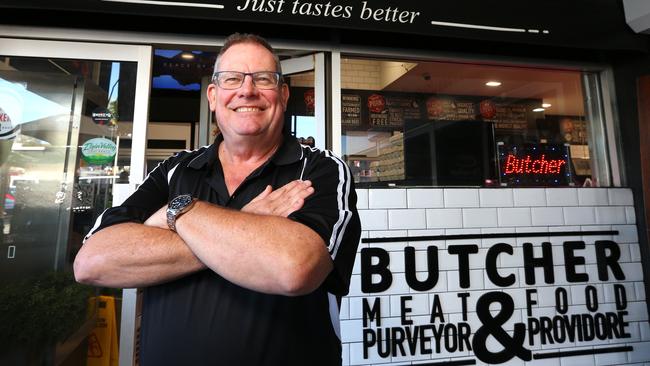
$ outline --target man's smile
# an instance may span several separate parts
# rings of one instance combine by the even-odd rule
[[[243,107],[238,107],[233,110],[236,112],[258,112],[263,110],[262,108],[258,107],[253,107],[245,106]]]

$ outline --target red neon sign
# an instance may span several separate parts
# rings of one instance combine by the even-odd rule
[[[518,158],[512,154],[508,154],[506,159],[504,172],[506,175],[511,174],[530,174],[537,175],[560,174],[562,166],[566,164],[566,160],[554,159],[546,160],[543,154],[538,159],[533,159],[531,155],[527,155],[523,158]]]

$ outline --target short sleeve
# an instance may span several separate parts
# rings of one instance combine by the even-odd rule
[[[91,235],[107,227],[118,224],[128,222],[142,223],[165,204],[167,203],[168,197],[168,178],[169,166],[173,164],[172,157],[157,166],[146,178],[133,194],[126,199],[121,205],[106,209],[97,219],[94,226],[85,237],[84,241],[88,239]]]
[[[326,289],[335,295],[342,296],[348,293],[351,273],[359,241],[361,229],[359,217],[356,207],[357,200],[352,176],[349,168],[341,159],[328,151],[324,151],[317,154],[312,154],[308,159],[302,179],[311,180],[315,192],[305,200],[303,207],[289,215],[290,219],[303,223],[319,234],[327,246],[335,267],[325,282]]]

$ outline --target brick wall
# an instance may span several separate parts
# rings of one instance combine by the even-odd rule
[[[526,362],[516,355],[505,355],[506,365],[599,365],[650,364],[650,336],[643,273],[631,190],[621,188],[433,189],[357,189],[363,233],[352,278],[350,294],[342,300],[341,327],[345,365],[388,364],[419,364],[435,365],[454,360],[458,364],[487,364],[484,357],[476,357],[473,341],[482,326],[492,327],[490,318],[479,319],[476,304],[486,293],[505,293],[514,305],[514,309],[498,328],[503,328],[511,339],[516,323],[526,324],[529,331],[546,317],[552,320],[560,314],[556,308],[557,291],[567,294],[566,315],[585,314],[603,322],[606,313],[619,314],[624,311],[623,318],[610,317],[609,338],[580,341],[576,337],[572,342],[558,330],[542,343],[542,331],[512,341],[516,347],[540,358]],[[392,284],[378,293],[362,292],[362,250],[376,247],[388,253],[390,263],[387,267],[392,276]],[[405,250],[407,246],[414,246],[416,279],[427,280],[427,248],[436,246],[438,255],[438,280],[430,290],[418,291],[411,288],[406,280]],[[533,257],[543,257],[542,242],[551,242],[553,282],[548,280],[542,267],[534,270],[535,284],[527,284],[524,266],[524,243],[532,243]],[[502,277],[514,274],[515,283],[501,288],[491,281],[486,268],[488,252],[497,243],[505,243],[513,253],[501,252],[496,258],[497,273]],[[449,247],[465,248],[476,246],[477,253],[469,254],[468,287],[461,288],[459,264],[461,255],[449,253]],[[432,329],[423,331],[418,339],[410,339],[416,347],[411,351],[404,334],[407,330],[413,334],[426,327],[449,326],[448,342],[441,336],[441,350],[436,349],[437,342]],[[608,268],[608,280],[599,277],[596,241],[603,249],[608,242],[621,254],[616,259],[611,248],[602,251],[614,264]],[[395,329],[393,351],[387,356],[381,357],[377,335],[387,328]],[[572,260],[568,266],[565,260],[564,242],[584,241],[584,249],[573,249],[573,255],[584,259],[584,264]],[[489,335],[482,344],[489,344],[481,353],[497,354],[505,348],[512,350],[494,337]],[[368,312],[369,323],[364,327],[364,300],[370,308],[376,300],[381,312],[379,319]],[[373,257],[364,270],[371,283],[381,283],[381,274],[369,275],[371,266],[380,260]],[[568,281],[567,267],[588,276],[588,281]],[[623,285],[626,304],[619,298],[618,310],[614,285]],[[369,243],[363,239],[397,237],[393,242]],[[496,317],[502,303],[488,303],[491,316]],[[447,240],[446,235],[472,234],[473,238]],[[597,301],[598,309],[587,309],[587,297]],[[471,331],[470,337],[460,338],[461,324]],[[625,278],[616,280],[613,266],[619,266]],[[464,315],[460,295],[466,297],[467,310]],[[437,305],[443,314],[431,319]],[[435,236],[432,240],[417,241],[420,236]],[[421,349],[422,336],[432,337]],[[505,237],[480,237],[487,233],[503,235]],[[601,231],[618,231],[618,235],[595,233]],[[537,233],[535,237],[517,236],[525,233]],[[557,236],[559,232],[574,232],[569,236]],[[599,327],[604,338],[607,328]],[[624,331],[617,335],[612,328]],[[563,328],[565,332],[576,328]],[[466,345],[461,351],[459,343]]]
[[[343,58],[341,61],[341,83],[343,89],[374,90],[381,90],[389,84],[403,75],[418,64],[413,63],[356,59]],[[308,72],[289,76],[292,86],[301,87],[314,87],[314,76],[313,72]]]
[[[379,90],[382,88],[380,75],[381,71],[381,67],[380,62],[371,60],[364,60],[343,58],[341,61],[341,89],[348,89],[371,90]]]

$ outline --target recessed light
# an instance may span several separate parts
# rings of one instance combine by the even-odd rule
[[[549,103],[543,103],[540,105],[544,108],[550,108],[552,105]]]
[[[541,112],[545,111],[545,108],[544,108],[538,107],[540,108],[536,108],[531,111],[535,112]]]
[[[184,59],[194,59],[195,56],[191,53],[182,53],[181,56]]]
[[[484,84],[487,86],[493,87],[497,87],[501,85],[502,85],[502,83],[498,81],[489,81]]]

